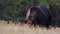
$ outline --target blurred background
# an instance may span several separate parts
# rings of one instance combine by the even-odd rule
[[[33,5],[41,5],[45,6],[50,9],[53,13],[52,24],[55,24],[52,26],[56,25],[60,25],[60,0],[0,0],[0,20],[4,20],[9,21],[7,20],[18,21],[24,21],[28,8]]]

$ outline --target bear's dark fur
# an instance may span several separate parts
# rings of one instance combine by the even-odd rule
[[[34,6],[28,9],[30,9],[30,15],[28,16],[28,20],[27,18],[25,22],[26,22],[28,23],[29,19],[32,23],[30,24],[34,24],[37,25],[35,24],[40,25],[47,27],[49,27],[52,16],[52,12],[47,8],[42,6]]]

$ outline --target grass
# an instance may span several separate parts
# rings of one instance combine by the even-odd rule
[[[14,22],[13,24],[11,20],[8,25],[7,23],[8,22],[3,20],[1,21],[0,22],[0,34],[60,34],[60,28],[57,27],[55,28],[52,27],[52,28],[48,30],[44,27],[43,28],[41,27],[36,27],[36,28],[32,26],[33,27],[29,27],[29,25],[25,24],[23,24],[19,23],[15,25]]]

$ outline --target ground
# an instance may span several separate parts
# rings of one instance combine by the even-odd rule
[[[46,28],[43,28],[43,29],[40,27],[35,28],[33,27],[28,27],[28,25],[26,24],[21,24],[19,23],[15,25],[13,22],[13,25],[11,21],[8,25],[7,22],[8,21],[0,21],[0,34],[60,34],[60,28],[58,28],[58,27],[54,29],[55,28],[48,29],[50,30],[46,30]]]

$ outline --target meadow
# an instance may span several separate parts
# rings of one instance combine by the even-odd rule
[[[20,23],[16,24],[12,23],[12,22],[11,20],[8,25],[7,23],[8,22],[3,20],[1,21],[0,22],[0,34],[60,34],[60,28],[56,27],[56,28],[53,27],[47,30],[44,26],[43,28],[41,27],[36,27],[36,28],[32,26],[33,27],[28,27],[30,26],[26,24],[22,24]]]

